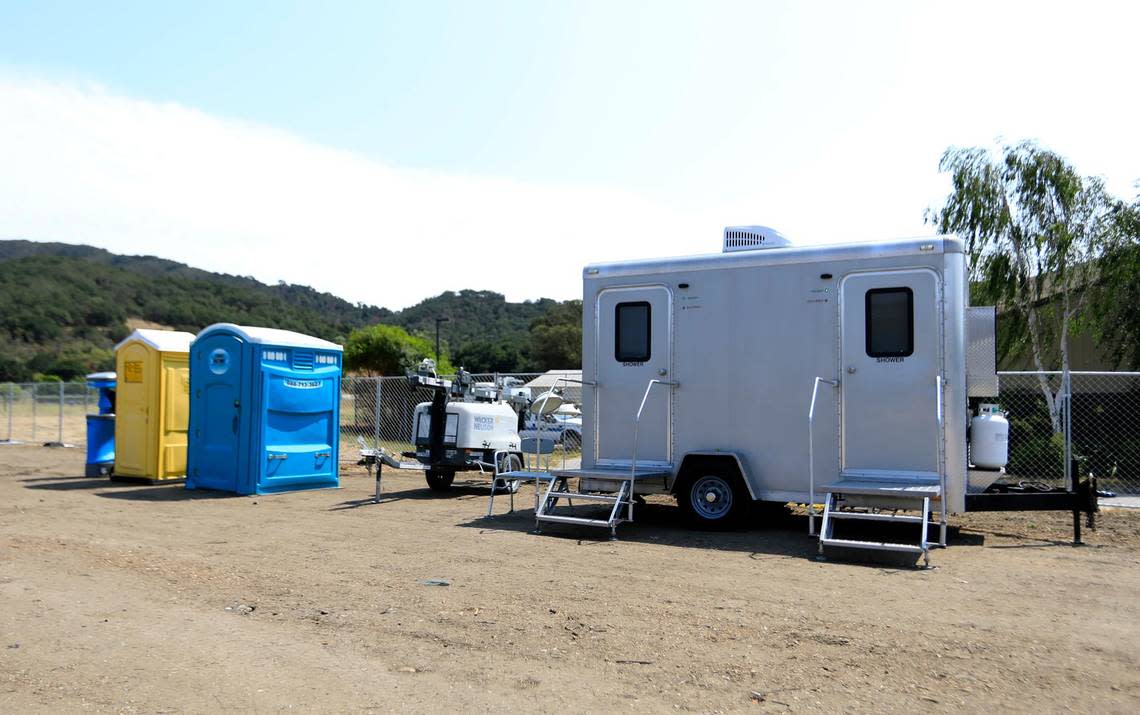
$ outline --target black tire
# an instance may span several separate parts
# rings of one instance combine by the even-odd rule
[[[440,492],[449,490],[454,480],[455,472],[453,471],[429,469],[425,474],[427,484],[431,490]]]
[[[504,472],[511,471],[521,471],[523,467],[521,458],[515,454],[509,454],[503,456],[500,461],[500,471]],[[510,493],[517,493],[521,485],[519,481],[515,480],[507,483],[507,491]]]
[[[571,431],[566,431],[562,439],[564,448],[569,449],[576,450],[580,448],[582,443],[582,439],[579,433]]]
[[[692,528],[715,531],[731,530],[739,527],[751,503],[751,499],[736,468],[714,461],[697,463],[687,468],[674,493],[685,520]]]

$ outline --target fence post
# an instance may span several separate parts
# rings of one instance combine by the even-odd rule
[[[1065,409],[1063,426],[1064,434],[1063,438],[1064,452],[1064,479],[1066,487],[1075,492],[1077,490],[1072,467],[1072,402],[1071,373],[1066,369],[1062,375],[1062,388],[1064,396],[1064,405]]]
[[[31,386],[32,413],[31,430],[31,440],[34,444],[36,441],[36,428],[38,388],[38,383],[32,383]]]
[[[382,413],[381,407],[382,393],[382,381],[379,377],[375,378],[376,389],[375,400],[374,444],[374,448],[378,450],[381,446],[380,438]]]
[[[13,412],[15,401],[15,383],[8,383],[7,406],[7,417],[8,427],[7,442],[12,442],[13,436]]]
[[[60,380],[58,393],[59,399],[58,422],[57,442],[61,445],[64,443],[63,438],[64,413],[65,399],[65,383]]]

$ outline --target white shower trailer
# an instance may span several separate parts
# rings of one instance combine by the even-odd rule
[[[760,227],[726,228],[722,254],[589,265],[583,271],[583,448],[581,469],[558,471],[536,511],[536,520],[610,527],[632,519],[639,495],[672,492],[692,522],[712,528],[738,522],[750,502],[824,504],[821,543],[927,552],[927,514],[941,514],[944,541],[945,513],[965,511],[967,492],[984,490],[999,474],[967,470],[968,397],[997,394],[994,308],[970,308],[964,242],[952,236],[823,246],[792,246],[776,232]],[[922,524],[919,544],[872,544],[832,538],[833,521],[858,512],[886,518],[887,513]],[[584,519],[555,508],[564,499],[612,503],[609,519]],[[922,510],[922,517],[897,515],[896,509]]]

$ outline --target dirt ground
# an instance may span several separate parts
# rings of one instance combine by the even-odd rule
[[[978,515],[954,518],[950,548],[934,552],[935,570],[910,569],[900,562],[817,561],[802,517],[788,516],[749,531],[729,534],[695,533],[678,527],[675,506],[652,504],[612,542],[569,529],[534,536],[529,490],[520,495],[518,512],[485,520],[486,489],[460,485],[448,497],[431,494],[414,475],[386,474],[384,503],[371,504],[372,483],[361,470],[347,473],[343,489],[253,498],[184,490],[179,486],[127,486],[82,477],[82,452],[38,447],[0,447],[0,712],[73,711],[157,712],[276,711],[673,711],[718,712],[982,710],[1140,712],[1140,511],[1105,511],[1083,549],[1069,546],[1068,515]],[[447,579],[451,585],[424,585],[428,579]]]

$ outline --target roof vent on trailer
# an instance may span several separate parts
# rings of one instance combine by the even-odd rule
[[[724,228],[723,252],[733,252],[792,246],[791,241],[785,237],[777,230],[763,226],[737,226]]]

